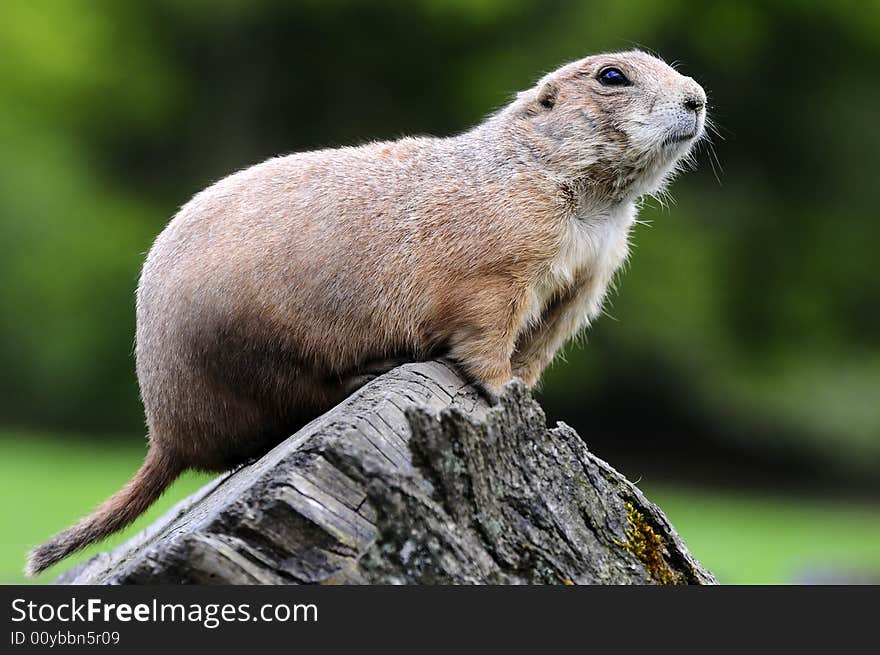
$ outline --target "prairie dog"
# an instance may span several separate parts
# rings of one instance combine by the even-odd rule
[[[277,157],[220,180],[187,203],[157,238],[144,264],[137,293],[136,361],[151,443],[144,464],[128,484],[93,513],[31,552],[26,571],[31,575],[133,521],[184,469],[223,471],[260,454],[339,401],[375,368],[445,354],[491,399],[514,375],[533,386],[562,344],[598,314],[611,278],[627,256],[627,240],[639,196],[660,191],[704,131],[706,97],[702,87],[653,56],[634,51],[591,56],[556,69],[470,131],[448,138],[421,137]]]

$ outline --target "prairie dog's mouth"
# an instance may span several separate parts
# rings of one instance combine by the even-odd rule
[[[698,130],[694,127],[693,129],[683,130],[677,130],[669,134],[663,141],[662,145],[667,146],[676,145],[696,138],[698,134]]]

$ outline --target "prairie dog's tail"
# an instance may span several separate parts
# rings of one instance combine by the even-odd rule
[[[146,510],[182,472],[184,467],[175,459],[154,446],[149,451],[142,466],[123,488],[105,501],[91,514],[53,537],[45,543],[35,548],[29,553],[25,571],[26,576],[33,576],[71,554],[93,543],[126,526]]]

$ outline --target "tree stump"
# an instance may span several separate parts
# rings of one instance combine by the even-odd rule
[[[121,546],[96,556],[59,577],[57,583],[78,584],[196,583],[201,584],[395,583],[482,584],[710,584],[716,579],[694,559],[661,511],[617,471],[591,453],[575,431],[563,423],[548,429],[544,412],[521,383],[507,385],[497,406],[489,407],[448,362],[434,361],[401,366],[373,381],[273,449],[261,459],[213,481]]]

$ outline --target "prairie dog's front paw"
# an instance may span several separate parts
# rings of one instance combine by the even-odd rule
[[[520,379],[528,388],[532,388],[536,386],[540,380],[543,369],[544,368],[536,364],[531,364],[516,368],[514,371],[515,378]]]
[[[487,383],[476,381],[472,385],[489,406],[493,407],[499,405],[500,401],[500,390]]]

